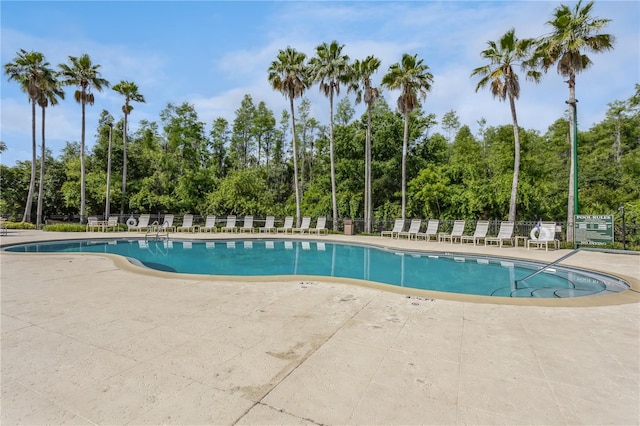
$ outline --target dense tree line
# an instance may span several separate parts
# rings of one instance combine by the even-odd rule
[[[560,74],[568,77],[570,93],[574,97],[575,75],[591,63],[584,51],[597,53],[612,48],[613,36],[598,33],[608,21],[589,18],[592,2],[583,7],[580,1],[573,10],[561,5],[549,23],[554,31],[544,38],[519,40],[511,29],[498,42],[490,42],[481,55],[488,63],[470,73],[480,78],[477,89],[488,86],[496,99],[509,101],[513,124],[487,128],[485,119],[479,118],[480,130],[475,136],[452,110],[439,119],[446,135],[431,132],[439,118],[425,111],[423,103],[434,82],[428,66],[416,55],[404,54],[399,62],[390,66],[377,88],[371,81],[381,62],[373,56],[351,62],[337,42],[321,43],[312,58],[290,47],[281,50],[267,71],[270,85],[289,99],[290,109],[276,113],[247,93],[229,123],[225,118],[214,118],[209,133],[191,103],[168,104],[156,122],[141,121],[136,131],[130,134],[127,124],[135,102],[145,102],[135,83],[123,80],[112,88],[124,97],[123,120],[116,121],[108,110],[101,113],[92,149],[85,154],[84,107],[94,103],[93,89],[100,91],[110,86],[87,55],[71,57],[56,75],[40,53],[19,51],[15,61],[4,66],[6,75],[21,84],[32,105],[33,159],[1,170],[0,210],[3,215],[32,222],[31,206],[38,202],[37,224],[51,215],[103,215],[108,172],[122,176],[122,186],[110,185],[109,200],[123,214],[147,212],[295,216],[332,216],[334,230],[340,217],[364,218],[366,232],[371,230],[372,222],[400,217],[438,217],[444,219],[565,220],[573,202],[571,182],[575,117],[572,107],[543,133],[518,127],[515,102],[519,96],[518,67],[536,82],[555,63]],[[639,221],[640,140],[639,89],[638,85],[632,98],[613,101],[603,121],[578,135],[580,213],[614,213],[624,203],[630,223]],[[64,96],[62,85],[76,85],[75,100],[83,106],[81,141],[68,143],[56,159],[45,147],[44,110]],[[310,104],[303,94],[316,83],[328,99],[330,122],[323,124],[310,115]],[[36,104],[42,107],[41,176],[36,178]],[[381,97],[383,88],[400,91],[395,111]],[[585,39],[576,47],[561,37],[572,31]],[[364,116],[356,117],[353,101],[367,105]],[[339,99],[341,86],[349,92]],[[41,190],[34,196],[36,183]]]

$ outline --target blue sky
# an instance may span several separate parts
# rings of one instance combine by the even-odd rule
[[[130,119],[130,133],[136,130],[140,119],[160,122],[159,114],[170,103],[191,102],[208,131],[213,120],[222,116],[231,122],[243,96],[250,93],[255,104],[263,100],[276,116],[289,105],[284,97],[270,88],[266,71],[280,49],[290,46],[311,56],[319,43],[337,40],[352,59],[361,59],[373,53],[383,62],[373,81],[378,83],[391,64],[399,61],[403,53],[419,54],[435,77],[433,87],[422,107],[428,113],[434,113],[439,121],[446,112],[455,110],[462,122],[477,131],[477,121],[484,117],[489,125],[511,124],[508,104],[494,100],[487,89],[475,93],[476,80],[469,78],[473,69],[484,64],[480,54],[488,40],[496,40],[513,26],[519,38],[542,36],[550,30],[545,24],[561,1],[513,1],[509,2],[453,1],[352,1],[340,2],[318,1],[200,1],[188,2],[166,1],[0,1],[1,42],[0,51],[2,65],[14,59],[19,49],[39,51],[54,66],[87,52],[95,63],[101,65],[102,76],[113,85],[123,80],[136,82],[147,103],[135,104]],[[636,1],[600,1],[595,3],[593,16],[612,19],[606,31],[617,37],[613,51],[591,56],[595,65],[576,78],[580,130],[585,130],[603,119],[610,102],[629,98],[640,81],[640,3]],[[0,136],[9,149],[2,154],[1,164],[11,165],[31,158],[31,111],[26,95],[2,74]],[[536,85],[521,79],[521,97],[517,105],[520,126],[542,132],[566,111],[567,86],[553,69]],[[57,157],[66,141],[80,141],[81,108],[73,99],[74,87],[66,87],[67,99],[47,111],[47,145]],[[98,116],[104,108],[119,120],[123,98],[111,89],[95,93],[95,104],[87,108],[87,147],[94,144]],[[327,125],[329,104],[314,85],[305,95],[312,103],[311,115]],[[397,93],[384,91],[387,101],[394,107]]]

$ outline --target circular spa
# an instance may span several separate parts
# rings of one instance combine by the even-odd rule
[[[121,239],[105,240],[82,240],[34,243],[16,245],[5,248],[9,252],[32,253],[105,253],[123,256],[139,266],[167,272],[224,276],[311,276],[355,279],[415,289],[474,295],[522,298],[567,298],[617,293],[628,289],[629,285],[618,278],[594,272],[559,266],[547,267],[540,263],[498,257],[389,249],[381,247],[310,240],[244,240],[240,239],[208,241]]]

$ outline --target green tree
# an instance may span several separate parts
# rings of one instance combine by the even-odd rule
[[[124,215],[124,208],[126,201],[127,175],[127,130],[128,116],[134,109],[130,102],[136,102],[145,103],[145,98],[139,91],[138,86],[133,82],[123,80],[112,87],[113,90],[124,96],[125,100],[122,110],[124,115],[123,136],[123,164],[122,187],[121,215]]]
[[[530,59],[530,52],[535,43],[535,39],[517,39],[514,29],[510,29],[497,41],[487,41],[488,48],[481,52],[481,56],[489,62],[488,64],[477,68],[472,72],[471,76],[481,76],[476,88],[476,92],[489,84],[492,95],[502,101],[508,99],[513,123],[514,145],[514,159],[512,185],[510,197],[508,220],[515,221],[516,217],[517,198],[520,167],[520,137],[515,102],[520,97],[520,87],[518,74],[514,70],[514,66],[523,66],[526,61]],[[531,73],[532,78],[537,78],[537,73]]]
[[[80,153],[80,219],[83,224],[86,218],[85,180],[85,159],[86,105],[93,105],[95,100],[92,90],[102,91],[103,87],[109,87],[109,81],[100,77],[101,74],[99,70],[101,66],[97,64],[93,64],[88,54],[82,54],[80,57],[68,56],[68,64],[60,64],[59,67],[63,85],[76,86],[78,87],[74,94],[75,101],[81,104],[82,115]]]
[[[459,119],[459,118],[454,110],[451,110],[443,115],[442,122],[442,126],[443,130],[447,132],[447,139],[449,143],[451,143],[452,137],[459,129],[461,125]]]
[[[280,50],[275,61],[272,62],[268,70],[268,80],[273,89],[280,92],[289,99],[290,105],[293,156],[294,166],[294,184],[296,204],[296,226],[300,226],[301,211],[300,206],[301,202],[298,176],[297,153],[294,99],[302,96],[304,92],[309,86],[308,70],[305,64],[306,55],[288,46],[285,50]]]
[[[373,74],[377,72],[381,62],[377,57],[371,55],[362,60],[356,60],[352,67],[352,75],[349,90],[355,92],[356,96],[356,103],[364,102],[367,108],[367,123],[365,143],[365,178],[364,201],[364,211],[365,233],[371,233],[372,219],[372,198],[371,151],[371,130],[372,126],[371,117],[371,111],[374,103],[380,95],[379,89],[373,85],[371,78]]]
[[[401,93],[397,101],[398,110],[404,117],[404,130],[402,154],[402,198],[401,217],[405,219],[406,207],[406,165],[407,149],[409,133],[409,115],[415,108],[419,106],[419,97],[425,99],[428,91],[430,91],[433,80],[433,75],[428,71],[429,67],[423,63],[423,59],[418,59],[417,55],[404,54],[400,63],[391,64],[387,74],[382,78],[382,85],[391,90],[400,89]]]
[[[235,118],[233,122],[230,149],[230,155],[236,169],[243,169],[248,167],[252,161],[251,154],[254,149],[254,126],[253,122],[256,112],[256,108],[250,95],[246,94],[241,102],[241,106],[235,112]]]
[[[19,83],[23,92],[27,93],[31,104],[32,120],[32,148],[31,177],[22,221],[26,222],[31,220],[31,212],[33,201],[33,195],[35,190],[36,168],[36,106],[40,93],[39,80],[41,80],[43,69],[49,66],[42,53],[32,51],[28,52],[22,48],[17,54],[13,62],[10,62],[4,65],[4,72],[8,77],[8,81],[15,81]]]
[[[37,83],[39,90],[37,101],[41,109],[41,137],[42,141],[41,148],[39,187],[36,220],[36,225],[39,229],[42,223],[43,204],[44,200],[46,147],[45,140],[46,107],[51,106],[58,105],[58,98],[64,99],[64,92],[61,88],[60,82],[57,78],[57,73],[47,65],[43,64],[39,78]]]
[[[333,221],[333,230],[337,232],[338,220],[334,150],[334,123],[333,110],[334,96],[340,96],[340,83],[347,83],[351,74],[348,55],[343,55],[341,50],[345,47],[334,40],[330,43],[325,42],[316,47],[316,56],[310,59],[309,64],[311,68],[312,78],[314,82],[318,82],[320,90],[323,94],[329,98],[330,111],[329,136],[330,147],[329,145],[332,199]]]
[[[585,6],[580,0],[573,9],[564,4],[556,8],[552,19],[546,23],[551,29],[551,34],[540,39],[534,57],[534,62],[540,65],[545,73],[552,65],[557,64],[557,72],[567,79],[569,90],[569,132],[572,145],[571,165],[569,181],[567,241],[573,241],[573,215],[579,212],[579,206],[573,183],[577,169],[574,159],[576,155],[574,146],[577,139],[576,99],[575,94],[576,75],[592,65],[592,60],[583,52],[598,53],[607,51],[613,48],[614,37],[609,34],[600,33],[609,23],[611,19],[593,18],[591,14],[594,2],[590,1]]]

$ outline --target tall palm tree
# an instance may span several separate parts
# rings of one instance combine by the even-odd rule
[[[402,218],[405,219],[406,207],[406,162],[409,128],[409,115],[415,108],[419,106],[419,98],[426,99],[427,92],[431,90],[431,86],[433,82],[433,76],[428,70],[428,65],[424,64],[422,59],[418,59],[417,55],[412,55],[404,53],[400,63],[395,63],[390,66],[387,74],[383,76],[382,85],[391,90],[400,89],[401,93],[398,98],[397,102],[398,110],[404,117],[404,130],[402,154]]]
[[[10,62],[4,65],[4,72],[8,77],[8,81],[17,81],[21,86],[22,91],[28,95],[32,111],[32,155],[30,183],[23,217],[21,221],[26,222],[31,220],[31,214],[33,198],[35,187],[36,165],[36,105],[39,94],[39,89],[37,84],[42,72],[42,67],[49,66],[42,53],[31,51],[31,52],[21,49],[17,54],[13,62]]]
[[[41,135],[42,141],[41,148],[40,171],[38,198],[36,220],[36,226],[40,227],[42,221],[44,190],[45,158],[46,150],[45,138],[46,108],[50,106],[58,105],[58,99],[64,99],[65,94],[57,77],[57,73],[52,69],[47,66],[43,66],[41,75],[37,82],[39,90],[37,101],[41,109]]]
[[[59,65],[63,85],[73,85],[78,87],[74,94],[75,101],[81,104],[82,114],[81,137],[81,151],[80,155],[81,171],[81,194],[80,217],[81,222],[84,223],[86,216],[85,181],[85,139],[86,105],[93,105],[95,100],[92,90],[94,88],[101,93],[103,87],[109,87],[109,82],[105,79],[101,78],[99,70],[101,66],[97,64],[93,64],[88,54],[82,54],[80,57],[68,56],[69,63]]]
[[[515,100],[519,98],[520,90],[519,78],[514,69],[515,65],[525,68],[526,61],[531,59],[529,54],[535,43],[535,39],[518,39],[515,34],[515,29],[510,29],[497,41],[487,41],[488,49],[481,51],[481,56],[490,62],[489,64],[476,68],[470,76],[481,76],[476,88],[476,92],[489,84],[492,95],[503,102],[508,98],[512,117],[514,137],[514,163],[512,185],[510,200],[508,221],[515,221],[520,163],[520,139]],[[530,79],[538,80],[539,72],[532,70],[527,75]]]
[[[535,53],[534,60],[546,72],[552,65],[557,64],[557,72],[565,78],[569,88],[569,121],[569,137],[572,142],[571,149],[571,165],[569,181],[567,241],[574,241],[573,216],[579,212],[578,195],[574,190],[577,179],[577,126],[575,88],[575,75],[592,66],[592,61],[584,52],[599,53],[613,49],[614,35],[599,33],[602,29],[606,27],[610,19],[595,18],[590,15],[595,2],[591,1],[584,5],[581,0],[572,9],[568,6],[563,4],[554,10],[553,18],[545,24],[551,27],[551,33],[538,41],[538,46]]]
[[[365,149],[365,188],[364,207],[365,233],[371,233],[372,197],[371,152],[371,110],[373,105],[380,94],[379,89],[372,85],[371,77],[378,69],[381,64],[381,60],[371,55],[362,60],[357,60],[353,63],[351,80],[349,90],[356,92],[356,103],[364,102],[367,106],[367,123]]]
[[[273,89],[280,92],[289,99],[290,104],[293,158],[294,164],[294,183],[296,203],[296,226],[299,227],[301,214],[300,205],[301,205],[299,184],[298,179],[298,170],[297,159],[298,153],[296,140],[294,99],[302,96],[304,92],[309,86],[308,69],[305,63],[306,55],[288,46],[285,50],[280,50],[275,61],[272,62],[268,70],[268,80]]]
[[[319,88],[322,93],[329,98],[330,110],[330,130],[329,139],[330,167],[332,194],[333,224],[333,230],[337,231],[338,222],[337,205],[337,195],[335,177],[334,140],[334,132],[333,107],[334,95],[339,95],[340,91],[340,83],[347,83],[351,73],[349,62],[349,56],[342,54],[343,45],[334,40],[330,43],[323,43],[316,47],[316,56],[310,59],[309,64],[311,68],[312,81],[319,83]]]
[[[126,197],[127,169],[127,128],[128,116],[134,108],[130,103],[131,101],[145,103],[145,100],[143,95],[139,93],[138,86],[133,82],[123,80],[112,87],[112,89],[125,97],[125,102],[122,109],[124,115],[123,136],[123,165],[122,188],[122,201],[120,214],[124,215],[124,209]]]

